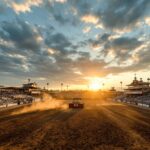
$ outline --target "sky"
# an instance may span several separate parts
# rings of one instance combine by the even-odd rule
[[[0,0],[0,85],[18,86],[26,82],[29,77],[34,82],[36,82],[41,86],[45,86],[48,81],[50,88],[59,88],[61,83],[70,88],[86,88],[95,81],[104,88],[110,88],[111,86],[120,87],[120,81],[123,81],[124,86],[132,81],[135,73],[145,81],[150,75],[150,0]]]

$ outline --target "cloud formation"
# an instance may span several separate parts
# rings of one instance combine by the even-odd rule
[[[42,2],[42,0],[24,0],[20,2],[19,2],[15,0],[5,0],[6,4],[10,7],[18,14],[22,12],[25,13],[26,12],[30,12],[32,7],[35,6],[39,6]]]
[[[69,84],[83,84],[87,83],[86,77],[96,76],[103,77],[113,74],[117,74],[125,72],[139,71],[143,69],[143,68],[148,70],[150,66],[149,59],[149,51],[150,45],[149,41],[150,29],[149,22],[150,12],[149,8],[150,4],[149,0],[92,0],[42,0],[36,0],[18,1],[2,0],[0,7],[0,75],[3,76],[16,76],[19,78],[24,78],[31,77],[37,79],[44,79],[56,82],[65,82]]]

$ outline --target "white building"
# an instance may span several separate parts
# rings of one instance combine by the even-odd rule
[[[125,89],[125,94],[128,95],[142,95],[150,92],[150,83],[148,82],[144,82],[141,77],[140,80],[136,80],[138,79],[135,77],[131,84],[127,85],[128,87],[129,88]]]

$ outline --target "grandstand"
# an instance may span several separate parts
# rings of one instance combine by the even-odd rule
[[[23,84],[23,86],[21,87],[7,87],[1,86],[0,89],[0,107],[7,107],[11,105],[17,105],[31,103],[36,99],[34,98],[38,96],[40,97],[42,93],[41,89],[37,87],[37,84],[35,83],[29,83],[27,84]]]

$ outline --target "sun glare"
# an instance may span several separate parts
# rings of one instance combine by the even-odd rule
[[[95,78],[93,79],[92,79],[89,86],[91,90],[98,90],[102,87],[101,86],[99,79]]]

